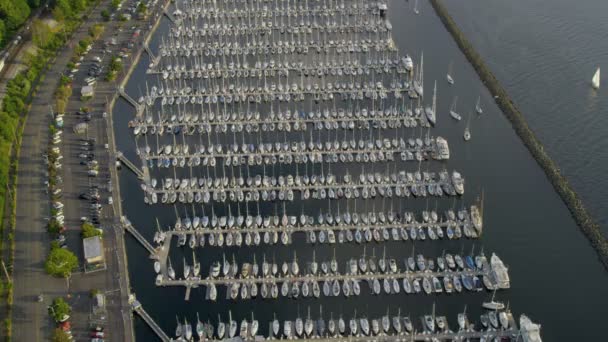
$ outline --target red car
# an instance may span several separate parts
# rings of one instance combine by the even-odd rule
[[[103,338],[104,336],[104,332],[98,331],[93,331],[95,332],[91,332],[90,336],[92,337]]]

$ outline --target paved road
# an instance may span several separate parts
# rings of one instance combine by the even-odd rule
[[[25,127],[19,165],[18,180],[17,227],[15,235],[14,286],[13,337],[15,341],[39,341],[48,340],[54,323],[49,320],[46,308],[55,296],[66,296],[66,281],[47,276],[43,267],[49,246],[49,237],[46,231],[46,220],[49,214],[49,199],[45,191],[46,169],[41,156],[46,150],[49,139],[48,127],[51,121],[49,104],[53,103],[53,94],[60,76],[73,53],[71,49],[66,48],[59,53],[56,60],[48,71],[33,102]],[[88,298],[89,282],[79,282],[79,275],[74,275],[71,291],[75,293],[71,301],[77,307]],[[73,43],[85,37],[94,20],[88,20],[72,38]],[[100,9],[107,7],[107,1],[93,12],[92,18],[100,17]],[[44,294],[44,302],[40,303],[36,300],[39,294]],[[75,244],[70,244],[71,250],[77,250]],[[91,306],[86,305],[88,312]]]
[[[14,286],[13,337],[14,341],[43,341],[50,335],[51,325],[45,308],[53,297],[65,293],[66,285],[64,281],[51,278],[45,274],[43,267],[49,244],[49,239],[45,226],[49,211],[48,196],[45,192],[46,169],[41,156],[45,151],[49,137],[48,127],[50,122],[49,105],[60,74],[70,57],[70,53],[64,52],[58,57],[56,62],[48,72],[33,103],[24,131],[20,156],[18,178],[17,227],[15,235]],[[36,298],[43,292],[45,296],[45,303],[37,303]]]

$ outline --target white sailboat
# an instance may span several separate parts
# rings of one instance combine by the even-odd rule
[[[600,68],[598,67],[592,79],[592,87],[595,89],[599,89],[600,85]]]
[[[467,123],[467,125],[465,129],[463,137],[465,141],[469,141],[471,139],[470,124],[470,114]]]
[[[450,61],[450,64],[448,68],[448,72],[446,77],[447,81],[450,85],[452,85],[454,84],[454,80],[452,76],[452,64]]]
[[[456,107],[458,99],[458,96],[455,96],[449,111],[451,117],[456,120],[459,121],[462,119],[461,115],[456,112]]]
[[[475,109],[478,114],[482,114],[483,112],[483,110],[480,104],[480,96],[479,96],[476,103]]]
[[[496,290],[494,290],[491,298],[490,302],[484,302],[482,305],[483,308],[490,310],[503,310],[505,307],[504,303],[495,301],[494,298],[495,298]]]

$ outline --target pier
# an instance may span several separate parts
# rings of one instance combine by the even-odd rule
[[[156,256],[156,249],[149,243],[147,239],[133,227],[131,223],[126,217],[122,216],[120,221],[123,228],[130,233],[134,237],[135,237],[138,242],[150,253],[151,258]]]
[[[280,118],[255,118],[243,115],[237,118],[230,115],[217,115],[218,119],[200,118],[196,117],[196,122],[192,118],[184,120],[169,120],[169,118],[163,118],[159,121],[150,123],[134,120],[132,125],[136,135],[151,135],[176,134],[183,131],[187,135],[216,132],[222,133],[245,132],[249,133],[266,132],[303,132],[308,131],[310,126],[319,131],[324,130],[328,131],[335,130],[351,130],[369,128],[384,129],[428,127],[428,120],[420,114],[416,115],[404,111],[381,116],[354,116],[351,112],[349,116],[337,117],[316,118],[306,117]]]
[[[316,282],[318,283],[338,281],[342,283],[345,281],[368,281],[390,279],[407,279],[412,280],[417,278],[421,279],[435,277],[440,278],[456,276],[488,276],[490,270],[481,271],[475,270],[463,270],[461,271],[443,271],[439,272],[429,271],[414,271],[391,273],[383,273],[379,272],[375,273],[355,274],[330,274],[287,276],[265,277],[235,278],[210,278],[168,279],[164,278],[156,281],[156,285],[161,287],[172,286],[196,287],[201,286],[231,286],[234,284],[243,285],[260,284],[267,283],[265,284],[297,283],[307,283]]]
[[[282,151],[260,151],[259,148],[254,151],[245,152],[237,151],[238,152],[229,151],[222,153],[211,152],[207,153],[171,154],[147,154],[141,156],[145,161],[163,159],[187,158],[189,160],[195,158],[214,158],[219,159],[236,158],[246,160],[246,164],[254,165],[258,163],[254,159],[261,157],[265,164],[270,164],[270,159],[293,159],[293,162],[298,162],[302,163],[309,161],[320,163],[323,162],[371,162],[394,161],[401,153],[401,161],[420,161],[424,159],[446,160],[443,155],[438,153],[436,146],[427,146],[424,147],[382,148],[365,148],[355,149],[351,148],[331,150],[320,149],[313,151],[297,151],[292,150]],[[414,155],[419,153],[421,154],[418,158]],[[327,159],[335,155],[335,158]],[[289,163],[285,161],[282,163]]]
[[[145,106],[140,104],[136,101],[129,95],[125,92],[123,87],[122,86],[118,86],[117,88],[118,94],[122,97],[130,104],[136,109],[136,117],[141,117],[145,108]]]
[[[140,180],[144,180],[146,179],[144,171],[141,170],[134,165],[129,159],[125,157],[123,153],[117,150],[116,155],[116,159],[118,160],[135,174]]]
[[[163,13],[173,24],[177,24],[179,23],[177,19],[170,13],[168,9],[165,9],[163,12]]]
[[[131,306],[133,311],[139,315],[154,332],[160,339],[161,341],[166,342],[172,341],[160,327],[156,323],[149,315],[142,306],[141,303],[134,298],[134,295],[132,295],[131,302]]]
[[[149,46],[147,42],[144,42],[143,47],[152,62],[150,63],[155,66],[158,61],[157,62],[157,58],[152,51]]]
[[[507,329],[509,330],[477,331],[469,331],[451,332],[451,331],[432,333],[426,332],[415,332],[411,334],[391,335],[366,336],[361,334],[356,336],[349,335],[334,337],[322,337],[314,336],[309,338],[305,337],[301,338],[291,336],[290,340],[301,342],[395,342],[432,341],[456,341],[470,339],[478,339],[485,338],[490,341],[494,338],[517,338],[518,334],[520,333],[518,329]],[[277,340],[274,338],[263,338],[259,339],[259,336],[245,338],[235,337],[233,341],[240,341],[251,342],[263,340]],[[217,339],[207,339],[204,341],[226,341]],[[522,341],[520,338],[514,341]]]

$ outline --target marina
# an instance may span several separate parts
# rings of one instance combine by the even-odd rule
[[[349,331],[328,333],[339,321],[282,317],[261,325],[252,315],[267,317],[262,307],[245,320],[243,311],[235,312],[241,328],[231,314],[228,324],[209,322],[210,315],[226,316],[225,308],[178,320],[175,339],[222,340],[239,336],[242,340],[282,339],[337,341],[524,340],[539,329],[517,328],[508,304],[493,300],[495,294],[511,288],[509,269],[495,253],[457,253],[449,241],[481,238],[483,225],[483,200],[472,203],[465,197],[465,174],[449,164],[454,149],[445,136],[435,133],[437,121],[454,121],[437,111],[437,82],[424,89],[424,56],[401,55],[392,37],[392,24],[387,19],[387,2],[312,0],[299,3],[291,0],[207,1],[179,0],[165,13],[171,22],[155,48],[148,45],[150,60],[137,96],[122,95],[137,111],[128,126],[142,170],[125,157],[118,156],[138,176],[145,208],[151,208],[157,226],[146,225],[145,236],[153,235],[154,246],[125,217],[122,224],[148,251],[156,277],[149,280],[160,292],[172,287],[186,288],[185,303],[193,290],[209,303],[317,300],[356,304],[348,299],[353,296],[442,295],[436,299],[466,296],[473,304],[477,293],[492,293],[492,300],[482,306],[497,308],[481,316],[481,326],[467,325],[451,331],[444,316],[424,315],[419,324],[386,315],[369,321],[365,313],[348,321]],[[401,247],[405,241],[426,241],[419,252]],[[307,262],[299,262],[296,253],[303,246],[314,247],[305,253]],[[411,328],[403,332],[385,322],[398,322]],[[466,195],[483,196],[478,188],[467,188]],[[347,247],[363,244],[363,252]]]

